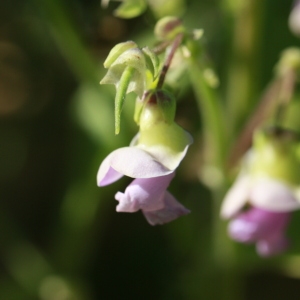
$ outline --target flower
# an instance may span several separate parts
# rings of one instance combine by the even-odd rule
[[[221,216],[225,219],[231,219],[228,226],[228,232],[231,238],[239,242],[246,243],[256,243],[257,253],[262,256],[269,256],[281,253],[287,248],[289,243],[285,235],[285,231],[289,223],[291,212],[299,208],[300,206],[298,191],[279,181],[269,178],[254,178],[243,174],[234,184],[225,197],[221,210]],[[250,206],[245,210],[246,205]]]
[[[190,212],[183,206],[166,190],[175,173],[174,171],[186,153],[189,144],[186,145],[180,154],[173,158],[168,157],[169,149],[156,149],[146,148],[142,145],[134,145],[139,137],[135,137],[130,147],[119,148],[108,155],[104,160],[100,166],[97,177],[98,186],[104,186],[112,183],[119,179],[124,175],[135,178],[130,185],[126,188],[125,193],[117,192],[115,198],[119,203],[117,207],[117,212],[134,212],[141,210],[148,221],[151,225],[162,224],[173,220]],[[155,155],[156,150],[160,155]],[[187,133],[187,138],[190,138]],[[165,157],[165,164],[163,162]]]
[[[256,243],[257,252],[262,256],[270,256],[283,252],[288,246],[288,240],[285,236],[285,230],[288,224],[290,217],[290,212],[274,212],[255,207],[252,207],[244,212],[239,213],[229,224],[228,229],[229,235],[235,240],[244,243]]]
[[[174,122],[171,117],[173,110],[169,114],[164,103],[162,110],[156,98],[162,98],[166,102],[166,95],[161,95],[160,92],[154,92],[144,106],[139,116],[140,126],[140,131],[133,139],[129,147],[125,147],[115,150],[106,157],[100,166],[97,176],[97,182],[98,186],[104,186],[113,183],[119,179],[124,175],[135,179],[131,183],[126,189],[124,193],[120,192],[116,193],[115,198],[119,203],[116,209],[119,212],[134,212],[141,210],[149,223],[152,225],[161,224],[171,221],[190,212],[176,200],[167,190],[171,180],[175,175],[175,170],[178,166],[185,155],[189,146],[193,140],[189,133],[184,130]]]
[[[292,211],[300,208],[299,179],[299,162],[296,156],[293,155],[295,150],[295,136],[290,132],[283,130],[282,131],[266,132],[258,132],[255,134],[253,147],[244,159],[242,169],[236,181],[227,193],[223,202],[221,209],[221,216],[225,219],[230,219],[228,227],[228,233],[234,240],[244,243],[256,243],[256,248],[259,255],[264,256],[269,256],[281,253],[288,247],[288,240],[285,236],[285,231],[288,225]]]

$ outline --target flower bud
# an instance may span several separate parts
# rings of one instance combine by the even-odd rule
[[[279,61],[276,67],[277,74],[280,76],[284,76],[285,74],[291,70],[299,70],[300,68],[300,49],[295,47],[292,47],[285,49],[282,53]]]
[[[143,102],[144,102],[140,115],[139,121],[141,130],[150,128],[162,122],[162,123],[171,124],[174,120],[176,108],[176,101],[172,95],[166,91],[162,90],[152,90],[147,92],[144,96]]]
[[[133,41],[130,41],[118,44],[112,49],[104,63],[104,67],[108,68],[108,72],[101,81],[100,84],[114,84],[118,90],[122,74],[131,67],[130,78],[127,79],[128,84],[126,93],[135,92],[140,97],[142,97],[144,91],[150,88],[158,72],[159,62],[157,56],[148,48],[139,49]]]
[[[173,39],[179,33],[183,33],[185,30],[180,19],[176,17],[172,16],[168,16],[159,20],[156,25],[154,31],[156,37],[160,40],[165,40],[169,41]]]

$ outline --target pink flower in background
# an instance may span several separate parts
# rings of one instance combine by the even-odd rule
[[[262,256],[269,256],[281,253],[287,249],[289,243],[285,235],[285,231],[288,225],[290,219],[291,211],[298,209],[300,207],[300,203],[297,199],[297,192],[287,185],[277,180],[262,177],[255,178],[245,175],[241,175],[228,192],[224,200],[221,211],[221,216],[226,219],[230,219],[228,227],[228,232],[232,239],[244,243],[255,243],[258,254]]]

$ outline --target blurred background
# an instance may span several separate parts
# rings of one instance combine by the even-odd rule
[[[220,78],[220,90],[223,97],[248,98],[238,123],[242,126],[257,103],[262,92],[272,76],[273,68],[282,50],[290,45],[299,46],[300,41],[289,32],[287,21],[293,3],[289,0],[189,0],[149,1],[151,5],[142,16],[128,20],[115,17],[112,13],[121,3],[112,1],[105,10],[99,0],[1,0],[0,5],[0,261],[0,300],[29,300],[162,299],[183,300],[212,299],[290,299],[299,299],[300,271],[300,242],[297,237],[300,214],[295,213],[288,233],[295,241],[287,255],[265,260],[260,259],[252,246],[238,245],[224,237],[224,243],[234,248],[235,261],[221,262],[211,260],[214,232],[211,215],[214,209],[209,188],[199,181],[199,170],[201,166],[201,119],[193,92],[186,79],[178,92],[177,122],[194,135],[195,141],[169,189],[192,213],[166,225],[153,227],[146,222],[141,213],[129,214],[116,213],[114,195],[119,190],[123,191],[131,179],[125,178],[110,186],[100,188],[96,187],[96,174],[101,161],[115,148],[127,145],[138,129],[132,119],[134,102],[129,99],[124,107],[121,135],[114,136],[113,102],[115,90],[113,86],[100,86],[99,82],[105,73],[103,62],[109,51],[117,43],[132,39],[140,45],[154,46],[153,28],[158,18],[172,14],[180,16],[188,28],[204,28],[207,52]],[[217,251],[222,252],[223,244],[217,244]],[[227,289],[234,287],[235,292],[226,294]]]

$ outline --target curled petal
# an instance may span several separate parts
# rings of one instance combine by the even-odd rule
[[[116,150],[109,154],[104,160],[100,166],[97,176],[98,185],[101,185],[101,183],[106,181],[110,168],[112,168],[119,173],[133,178],[149,178],[168,175],[174,171],[168,169],[155,160],[151,155],[144,151],[136,147],[124,147]]]
[[[221,208],[221,215],[224,219],[228,219],[234,216],[246,203],[248,199],[250,191],[251,185],[251,181],[250,177],[245,175],[241,175],[234,184],[229,190],[226,195]]]
[[[103,170],[107,170],[105,173],[104,178],[103,176],[98,178],[97,177],[97,182],[98,186],[105,186],[110,184],[120,179],[123,175],[112,168],[108,165],[108,167],[107,164],[102,166]]]
[[[250,201],[254,206],[276,212],[286,212],[295,210],[299,208],[300,204],[297,200],[292,191],[288,186],[278,181],[265,178],[261,178],[256,180],[252,187],[250,197]]]
[[[136,179],[126,188],[125,193],[118,192],[115,196],[115,199],[120,202],[117,208],[117,212],[134,212],[140,209],[148,211],[158,210],[164,207],[163,199],[164,199],[165,192],[170,182],[174,176],[174,173],[164,176],[159,177],[142,179],[140,178]]]
[[[164,202],[164,206],[162,209],[154,211],[147,211],[143,210],[143,213],[149,224],[154,225],[160,225],[174,220],[181,216],[188,214],[190,211],[187,209],[176,200],[173,196],[173,195],[166,191],[165,194]]]

